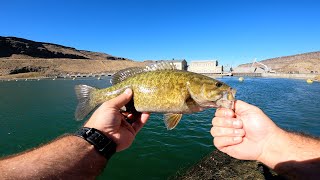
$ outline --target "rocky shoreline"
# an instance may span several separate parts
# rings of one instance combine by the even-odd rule
[[[310,79],[315,81],[319,81],[320,79],[320,75],[318,74],[302,74],[298,73],[300,74],[286,73],[262,73],[262,77],[275,78],[279,78],[296,79]]]

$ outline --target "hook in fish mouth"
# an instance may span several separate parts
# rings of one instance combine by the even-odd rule
[[[236,90],[231,88],[227,91],[224,91],[222,97],[223,101],[224,100],[234,101],[235,99]]]
[[[233,109],[234,107],[234,105],[236,90],[231,88],[226,91],[223,91],[216,99],[216,100],[205,102],[201,104],[202,107],[211,108],[217,108],[222,107],[230,109]]]
[[[235,89],[230,88],[230,89],[228,93],[227,99],[229,100],[233,100],[234,102],[235,98],[235,97],[237,90]]]
[[[222,107],[230,109],[234,109],[234,105],[236,90],[231,88],[227,91],[225,91],[222,93],[222,97],[218,100],[216,102],[217,107]]]

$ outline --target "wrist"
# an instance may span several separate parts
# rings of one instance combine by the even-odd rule
[[[110,131],[110,130],[107,129],[109,128],[105,128],[104,129],[105,125],[100,125],[91,121],[90,119],[87,123],[85,123],[83,127],[92,128],[96,129],[100,131],[102,133],[107,137],[113,141],[116,142],[116,138],[115,137]]]
[[[289,141],[287,132],[277,127],[277,129],[266,139],[266,143],[265,143],[261,154],[257,160],[263,163],[269,167],[273,169],[278,163],[286,161],[289,158],[286,154],[286,150],[288,146],[287,142]]]
[[[75,133],[75,135],[80,137],[88,142],[92,145],[93,145],[96,150],[99,154],[103,156],[107,159],[110,159],[112,155],[116,152],[116,143],[110,138],[106,136],[100,131],[97,129],[93,128],[83,127]]]

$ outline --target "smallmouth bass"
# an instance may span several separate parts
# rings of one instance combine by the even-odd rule
[[[181,119],[183,114],[198,112],[208,108],[215,108],[219,107],[232,108],[234,103],[236,90],[224,83],[201,74],[181,70],[177,70],[173,64],[165,62],[151,65],[144,68],[130,68],[119,71],[112,77],[112,86],[104,89],[99,89],[85,85],[77,85],[75,88],[79,103],[76,110],[75,116],[77,120],[81,120],[87,116],[93,109],[104,102],[117,96],[124,92],[126,88],[131,88],[133,92],[133,100],[134,108],[139,112],[151,112],[164,113],[164,121],[168,130],[174,129]]]

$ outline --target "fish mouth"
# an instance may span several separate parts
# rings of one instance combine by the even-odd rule
[[[222,92],[220,95],[216,96],[215,100],[204,102],[206,103],[201,103],[201,106],[207,108],[219,108],[221,107],[230,109],[234,109],[234,105],[236,90],[231,88],[230,88],[227,90]]]
[[[223,98],[226,98],[227,100],[234,101],[235,99],[236,90],[231,88],[228,90],[228,91],[223,93]]]
[[[221,107],[230,109],[234,109],[234,105],[236,90],[231,88],[229,90],[222,92],[222,93],[221,97],[216,101],[212,103],[214,103],[213,106],[215,107],[219,107],[217,108]]]

